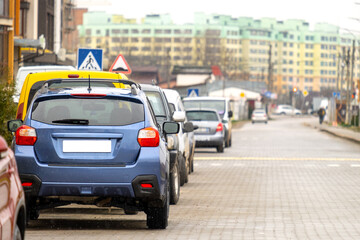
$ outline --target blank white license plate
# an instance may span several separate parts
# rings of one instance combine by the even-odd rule
[[[106,153],[111,152],[111,141],[109,140],[96,140],[98,141],[90,140],[64,140],[63,143],[63,152],[84,153]]]
[[[202,133],[208,133],[209,132],[209,128],[199,128],[195,131],[197,132]]]

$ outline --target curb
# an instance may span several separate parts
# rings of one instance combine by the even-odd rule
[[[329,129],[319,126],[321,127],[307,123],[304,123],[304,125],[308,127],[312,127],[316,129],[319,129],[319,131],[322,131],[330,134],[337,137],[346,139],[353,142],[360,144],[360,139],[355,138],[351,136],[344,134],[338,133]]]

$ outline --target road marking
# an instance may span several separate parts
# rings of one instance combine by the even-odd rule
[[[212,163],[211,166],[222,166],[224,164],[216,163]]]
[[[350,166],[355,168],[360,167],[360,164],[351,164]]]
[[[337,164],[329,164],[326,166],[331,167],[339,167],[341,165]]]
[[[244,164],[233,164],[233,166],[238,167],[242,167],[246,165]]]
[[[307,161],[360,161],[360,158],[320,158],[316,157],[312,158],[306,157],[302,158],[300,157],[294,158],[288,157],[290,158],[280,157],[196,157],[193,159],[198,160],[265,160],[263,161],[270,160],[275,160],[294,161],[300,161],[298,160]]]

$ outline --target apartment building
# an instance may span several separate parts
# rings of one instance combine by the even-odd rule
[[[167,76],[174,65],[210,66],[219,65],[226,78],[237,80],[264,81],[268,84],[268,89],[279,94],[285,94],[295,86],[302,91],[335,91],[338,77],[341,78],[341,65],[344,57],[343,50],[349,49],[355,36],[351,33],[342,34],[339,27],[323,23],[317,24],[312,28],[305,20],[291,20],[281,21],[271,18],[254,19],[247,17],[234,18],[224,15],[209,15],[196,12],[193,23],[180,25],[173,23],[169,15],[148,15],[139,23],[132,19],[126,19],[121,16],[111,15],[104,12],[84,12],[83,24],[78,27],[80,47],[103,48],[105,53],[103,57],[108,58],[110,62],[120,53],[125,55],[129,64],[144,66],[151,65],[160,67],[162,74]],[[356,73],[360,69],[357,63],[354,67]],[[357,73],[354,79],[360,78]]]

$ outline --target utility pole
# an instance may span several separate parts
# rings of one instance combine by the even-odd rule
[[[342,106],[343,103],[343,82],[344,72],[345,64],[347,60],[345,59],[347,59],[346,54],[345,47],[343,47],[342,50],[343,50],[342,53],[343,51],[342,58],[341,71],[341,75],[340,92],[340,102]]]
[[[351,72],[351,78],[350,82],[351,86],[350,85],[348,90],[349,92],[348,96],[349,98],[348,104],[349,108],[348,119],[349,117],[349,124],[351,124],[352,114],[352,108],[351,104],[352,98],[352,93],[354,88],[354,84],[353,79],[354,74],[355,56],[355,45],[356,43],[354,38],[352,48],[352,55]]]
[[[352,74],[350,80],[350,47],[348,50],[346,62],[347,67],[346,86],[346,113],[345,124],[350,124],[350,81],[352,81]],[[352,56],[352,64],[353,66],[354,58],[355,44],[355,40],[353,41]],[[353,74],[353,67],[352,65],[352,71],[351,71]]]
[[[269,48],[268,55],[269,56],[268,61],[268,91],[272,92],[272,61],[271,63],[272,59],[271,60],[272,52],[272,46],[273,45],[269,44]]]
[[[169,60],[170,56],[170,50],[168,47],[166,50],[166,76],[167,86],[169,90],[170,88],[170,64],[169,66],[170,62]]]
[[[337,73],[336,88],[336,95],[339,91],[339,86],[340,70],[340,61],[341,55],[342,54],[338,53],[338,60],[337,69]]]

